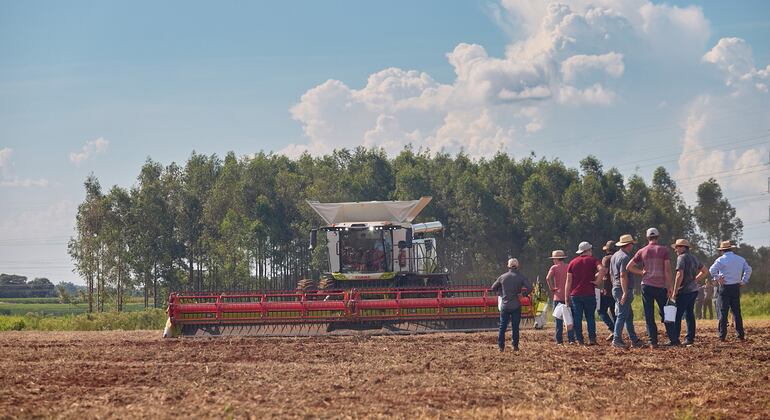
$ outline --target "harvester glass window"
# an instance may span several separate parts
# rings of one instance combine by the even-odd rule
[[[370,273],[388,271],[392,250],[392,241],[391,232],[388,230],[366,228],[364,229],[351,229],[340,232],[342,272],[351,272]]]

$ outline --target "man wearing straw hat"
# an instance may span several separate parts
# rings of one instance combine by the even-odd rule
[[[602,279],[605,271],[600,261],[592,256],[592,245],[585,241],[580,243],[576,252],[579,256],[570,262],[567,269],[567,279],[565,287],[565,297],[567,304],[572,307],[574,325],[573,329],[577,340],[580,344],[584,344],[584,337],[582,331],[582,320],[585,315],[589,341],[587,345],[596,345],[596,329],[595,320],[596,302],[594,288]]]
[[[612,255],[617,251],[615,241],[609,240],[602,249],[606,253],[601,261],[602,265],[605,269],[606,273],[600,284],[600,302],[598,311],[599,317],[607,326],[610,333],[606,341],[611,341],[614,336],[614,325],[616,318],[615,305],[616,303],[612,293],[613,285],[610,273],[610,262]]]
[[[661,319],[663,318],[663,312],[669,295],[667,289],[672,283],[668,248],[658,244],[659,234],[657,228],[649,228],[646,233],[648,244],[637,252],[628,265],[627,270],[642,277],[642,300],[646,325],[651,347],[656,348],[658,344],[658,331],[655,319],[654,307],[657,302]],[[669,323],[665,323],[666,334],[670,337],[670,328]],[[643,266],[642,270],[636,266]],[[674,344],[669,341],[667,345]]]
[[[719,320],[719,337],[721,341],[725,341],[727,332],[727,319],[728,311],[732,312],[737,333],[738,340],[745,340],[745,333],[742,322],[740,303],[740,288],[748,283],[752,270],[744,258],[735,254],[732,250],[736,247],[729,240],[720,242],[719,249],[721,256],[717,258],[709,270],[712,277],[718,284],[718,309],[720,313]]]
[[[633,313],[632,304],[634,296],[634,284],[631,273],[627,269],[628,265],[631,260],[631,253],[636,242],[631,234],[623,234],[615,244],[620,249],[612,255],[609,263],[613,287],[613,294],[616,304],[616,317],[614,329],[614,335],[612,345],[617,348],[626,349],[627,347],[622,338],[623,327],[625,327],[632,346],[638,348],[644,345],[642,341],[636,336],[633,320]]]
[[[696,324],[694,309],[695,301],[697,300],[700,288],[698,284],[708,274],[704,265],[699,262],[697,258],[689,252],[690,244],[686,239],[677,239],[672,246],[678,255],[675,269],[676,273],[671,293],[671,299],[675,301],[677,310],[674,323],[670,331],[670,340],[675,344],[679,344],[679,338],[681,331],[681,320],[684,315],[687,327],[684,345],[689,346],[694,344]]]
[[[503,303],[500,312],[500,320],[498,340],[499,351],[503,352],[505,348],[505,334],[508,322],[511,322],[512,336],[512,344],[514,351],[519,351],[519,330],[521,315],[521,305],[519,299],[519,295],[526,296],[532,289],[532,284],[523,274],[518,271],[519,263],[516,258],[509,258],[507,266],[509,270],[498,278],[491,287],[491,291],[499,292]]]
[[[563,250],[554,250],[551,257],[553,264],[550,268],[546,276],[546,281],[553,294],[554,304],[554,308],[560,304],[565,304],[565,286],[567,275],[567,264],[563,261],[567,258]],[[555,317],[555,339],[557,344],[563,344],[563,320]],[[568,330],[567,334],[569,343],[575,343],[575,338],[573,330]]]

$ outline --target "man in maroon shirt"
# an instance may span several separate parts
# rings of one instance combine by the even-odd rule
[[[587,345],[596,345],[596,326],[595,321],[596,301],[594,289],[604,277],[605,270],[600,261],[592,256],[592,245],[587,242],[581,242],[576,253],[579,255],[568,264],[565,291],[566,303],[572,307],[574,325],[573,329],[578,342],[584,345],[584,337],[582,331],[582,320],[585,315],[589,341]]]
[[[671,266],[668,248],[658,244],[659,234],[657,228],[649,228],[647,232],[648,245],[640,249],[628,264],[627,270],[642,277],[642,299],[646,325],[651,347],[655,348],[658,344],[658,331],[655,319],[654,305],[657,301],[660,317],[663,318],[663,313],[668,297],[668,289],[672,283]],[[670,335],[670,325],[666,322],[665,327],[668,338]],[[669,341],[668,345],[673,344]]]

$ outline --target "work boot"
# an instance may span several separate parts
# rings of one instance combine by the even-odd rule
[[[586,345],[589,346],[596,346],[598,344],[596,340],[589,340],[588,344]]]
[[[513,349],[514,352],[519,352],[519,348],[518,346],[514,346]]]
[[[635,348],[643,348],[645,345],[644,341],[640,339],[638,339],[632,342],[632,346]]]
[[[680,345],[680,343],[679,342],[669,341],[664,344],[665,347],[676,347]]]
[[[499,346],[499,352],[504,352],[505,347],[503,346]]]
[[[688,340],[686,339],[683,343],[683,345],[688,347],[694,345],[694,342],[692,340]]]
[[[628,348],[628,347],[625,343],[621,342],[613,341],[612,344],[613,347],[618,349],[627,350]]]

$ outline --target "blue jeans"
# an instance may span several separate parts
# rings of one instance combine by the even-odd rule
[[[596,340],[596,324],[595,320],[596,302],[595,295],[589,296],[572,296],[570,299],[573,313],[574,323],[574,333],[578,342],[582,344],[584,341],[582,326],[583,316],[585,315],[589,341],[594,343]]]
[[[555,324],[555,341],[559,344],[563,343],[563,331],[564,323],[563,319],[554,318]],[[568,330],[567,335],[569,342],[574,342],[575,338],[574,331],[572,330]],[[564,302],[556,300],[554,303],[554,308],[560,304],[564,304]]]
[[[628,291],[626,302],[622,305],[620,302],[623,292],[621,287],[613,287],[613,294],[616,304],[615,313],[616,311],[616,319],[614,329],[614,343],[623,344],[622,335],[623,328],[625,327],[627,331],[629,339],[632,343],[636,342],[638,338],[635,332],[633,321],[634,316],[633,313],[632,304],[634,297],[633,288]]]
[[[521,315],[521,307],[514,310],[509,310],[505,309],[500,312],[500,321],[498,339],[498,345],[501,349],[505,347],[505,333],[507,329],[507,324],[511,322],[512,338],[512,345],[517,349],[519,342],[519,330]]]
[[[615,312],[615,299],[611,296],[601,295],[600,300],[600,306],[598,311],[600,319],[604,322],[610,332],[614,331],[615,320],[617,316]]]
[[[696,323],[694,311],[694,306],[697,299],[698,291],[694,292],[678,295],[676,301],[676,306],[677,310],[674,323],[670,329],[670,340],[675,343],[680,343],[679,337],[681,332],[681,321],[683,317],[685,317],[686,323],[686,341],[693,342],[695,337],[695,333]]]
[[[654,306],[657,301],[660,316],[662,321],[664,314],[663,309],[668,299],[667,289],[663,288],[655,287],[642,284],[642,296],[644,313],[647,331],[651,344],[658,344],[658,331],[655,317]],[[667,336],[671,336],[669,323],[664,323]]]

